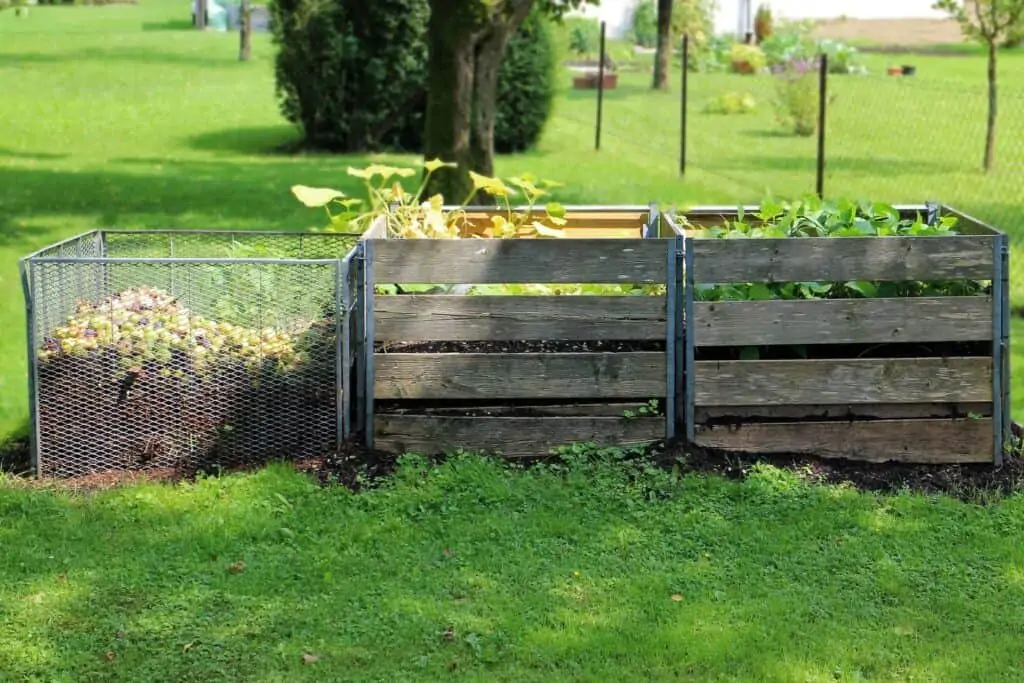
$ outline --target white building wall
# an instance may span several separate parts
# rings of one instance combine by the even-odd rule
[[[776,17],[788,19],[829,19],[845,16],[851,19],[894,19],[947,18],[946,13],[932,8],[932,0],[766,0]],[[571,15],[591,17],[607,22],[608,37],[621,38],[627,34],[635,7],[640,0],[602,0],[599,6],[589,5]],[[718,6],[715,21],[716,32],[736,34],[740,25],[740,8],[746,0],[717,0]],[[764,0],[750,0],[754,10]]]

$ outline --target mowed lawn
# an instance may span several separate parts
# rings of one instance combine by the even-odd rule
[[[4,113],[0,136],[0,330],[0,435],[24,433],[27,415],[24,315],[17,265],[19,257],[59,239],[93,228],[175,227],[180,228],[299,229],[317,226],[322,214],[300,207],[287,190],[294,183],[351,187],[344,170],[367,159],[273,154],[267,151],[296,138],[296,132],[280,117],[274,97],[272,47],[266,34],[255,36],[253,62],[237,62],[237,35],[188,31],[188,3],[148,0],[138,5],[70,8],[34,7],[27,19],[0,13],[0,84]],[[499,160],[502,175],[528,171],[565,184],[558,197],[565,203],[639,203],[655,201],[670,205],[755,202],[768,190],[788,196],[813,190],[814,141],[780,136],[772,123],[770,79],[724,75],[696,75],[691,78],[690,168],[684,180],[678,177],[679,119],[677,71],[671,93],[650,93],[645,72],[623,69],[619,88],[606,94],[604,145],[593,151],[595,93],[570,90],[567,71],[554,116],[537,151]],[[1024,154],[1024,115],[1020,108],[1024,58],[1010,53],[1002,58],[1004,100],[998,171],[987,176],[976,170],[981,152],[983,61],[978,58],[914,57],[920,75],[902,80],[880,76],[833,78],[836,95],[830,119],[828,193],[902,202],[948,201],[1024,237],[1020,176]],[[739,118],[701,114],[702,104],[716,93],[729,91],[752,92],[761,103],[757,113]],[[1014,282],[1015,302],[1024,304],[1024,277]],[[887,57],[870,58],[876,75],[889,62]]]
[[[563,461],[526,471],[468,455],[436,467],[408,458],[387,486],[357,495],[340,486],[322,487],[286,466],[174,485],[146,484],[86,495],[0,477],[0,681],[408,681],[880,681],[1021,681],[1024,583],[1024,500],[1018,495],[980,505],[942,496],[867,494],[846,487],[813,485],[772,467],[757,467],[745,481],[673,473],[604,454],[577,453]],[[302,229],[318,225],[322,215],[299,207],[287,189],[294,183],[351,187],[344,170],[367,159],[273,155],[266,150],[296,137],[275,109],[269,40],[256,36],[253,63],[236,62],[236,36],[187,32],[188,3],[145,0],[134,7],[33,8],[27,20],[0,12],[0,299],[0,435],[22,432],[26,416],[24,322],[17,258],[60,238],[99,227]],[[678,93],[647,93],[643,73],[623,73],[621,88],[608,96],[604,149],[593,153],[593,93],[564,92],[538,151],[498,161],[501,174],[529,171],[567,184],[559,198],[566,203],[730,203],[756,201],[767,186],[787,195],[812,188],[813,143],[774,136],[768,110],[738,120],[693,115],[691,169],[684,182],[677,177]],[[981,149],[975,133],[954,135],[968,118],[937,96],[914,95],[939,73],[965,84],[949,98],[980,87],[981,61],[919,58],[919,81],[851,80],[838,84],[829,191],[897,201],[949,200],[1024,236],[1019,187],[1009,180],[1013,131],[1004,123],[999,174],[983,178],[972,166]],[[766,104],[769,82],[721,75],[693,77],[695,101],[725,89],[757,91]],[[1014,362],[1017,378],[1024,369],[1024,345],[1017,341]],[[1006,73],[1020,73],[1021,60],[1005,58]],[[891,144],[916,145],[909,160]],[[848,100],[862,113],[838,110]]]

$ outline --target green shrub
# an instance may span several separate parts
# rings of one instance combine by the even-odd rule
[[[756,74],[761,72],[767,64],[767,61],[764,53],[759,47],[737,43],[732,46],[730,54],[731,67],[734,72],[746,74]]]
[[[714,98],[707,103],[704,108],[704,113],[717,114],[744,114],[753,112],[756,107],[756,101],[752,95],[748,93],[742,94],[734,92],[726,92]]]
[[[571,21],[569,48],[574,54],[581,58],[587,58],[599,52],[600,33],[599,24],[595,20],[579,18]]]
[[[273,40],[278,49],[275,61],[276,90],[283,115],[302,129],[306,145],[339,153],[392,149],[421,152],[426,109],[428,0],[335,0],[325,3],[318,0],[272,0],[270,7]],[[554,85],[552,41],[545,18],[539,14],[529,17],[511,41],[500,73],[495,138],[498,151],[525,150],[535,142],[549,113]]]
[[[406,146],[422,136],[427,53],[425,38],[429,10],[427,0],[377,0],[367,3],[362,0],[273,0],[270,4],[274,42],[278,49],[275,62],[276,88],[282,112],[289,121],[301,126],[307,145],[323,149],[347,152]]]
[[[556,57],[549,22],[539,10],[534,10],[510,41],[499,73],[497,107],[495,126],[495,150],[500,153],[518,152],[532,147],[539,138],[550,115],[554,100]]]
[[[655,48],[657,43],[657,10],[654,0],[647,0],[637,5],[632,18],[632,34],[635,44],[647,48]]]

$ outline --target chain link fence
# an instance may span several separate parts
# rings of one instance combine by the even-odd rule
[[[345,362],[338,340],[349,321],[341,305],[349,261],[342,261],[355,243],[355,236],[212,232],[91,232],[31,255],[24,262],[24,279],[29,307],[29,344],[37,473],[46,476],[74,476],[111,470],[167,468],[188,472],[215,467],[256,465],[275,458],[295,460],[322,455],[336,446],[344,412],[338,389]]]

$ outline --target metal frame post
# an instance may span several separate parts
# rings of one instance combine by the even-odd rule
[[[1009,436],[1009,350],[1008,346],[1009,330],[1009,254],[1008,235],[999,233],[993,243],[994,271],[992,292],[993,308],[993,373],[992,377],[993,401],[993,463],[996,468],[1003,466],[1004,448]]]
[[[666,305],[666,386],[665,420],[666,439],[670,440],[675,437],[677,416],[676,412],[678,387],[675,345],[678,311],[676,307],[677,299],[677,271],[679,264],[676,255],[676,240],[669,240],[667,252]]]
[[[349,274],[351,258],[351,252],[336,265],[336,284],[334,301],[335,311],[335,378],[336,408],[336,447],[340,450],[347,437],[350,419],[349,408],[351,401],[351,379],[349,373],[350,364],[351,342],[349,331],[349,322],[351,293],[349,285]]]
[[[643,227],[642,236],[645,240],[658,237],[660,233],[660,214],[657,202],[651,202],[648,208],[648,223]]]
[[[684,341],[685,345],[685,352],[683,366],[685,381],[684,399],[685,403],[685,423],[687,439],[691,443],[695,441],[694,371],[695,363],[695,328],[693,321],[695,285],[693,243],[695,238],[687,237],[683,241],[684,271],[685,279],[684,295],[685,307],[684,321],[685,329]]]
[[[364,307],[363,316],[363,345],[362,355],[365,367],[364,424],[365,443],[367,448],[372,449],[374,440],[373,428],[374,398],[374,287],[374,241],[370,239],[362,242],[364,259],[363,270]]]
[[[347,369],[350,377],[354,374],[355,383],[354,404],[350,406],[352,423],[351,433],[355,434],[364,428],[365,378],[366,363],[365,358],[364,318],[365,304],[365,284],[364,280],[365,264],[364,242],[358,242],[354,250],[352,280],[356,290],[353,297],[353,309],[351,313],[351,326],[350,333],[353,345],[353,366]]]
[[[31,261],[27,258],[19,260],[19,268],[25,302],[26,322],[26,337],[28,369],[29,409],[30,416],[29,437],[30,464],[33,474],[38,477],[40,473],[39,456],[39,447],[40,441],[38,411],[38,365],[36,355],[36,348],[35,329],[36,325],[35,304],[31,268]]]

